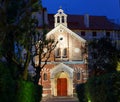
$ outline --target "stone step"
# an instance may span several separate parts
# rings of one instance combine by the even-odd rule
[[[77,98],[73,97],[51,97],[51,98],[46,100],[46,102],[79,102]]]

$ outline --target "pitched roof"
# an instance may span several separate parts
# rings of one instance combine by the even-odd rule
[[[112,22],[105,16],[89,16],[89,27],[86,27],[84,23],[84,15],[68,15],[67,21],[68,25],[68,28],[72,30],[77,29],[86,30],[86,29],[90,30],[88,29],[99,30],[120,30],[120,26]],[[48,19],[49,25],[47,26],[51,29],[54,28],[54,14],[48,14]]]

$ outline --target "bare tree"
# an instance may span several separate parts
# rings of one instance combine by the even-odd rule
[[[28,68],[30,63],[30,61],[35,69],[36,74],[34,78],[35,83],[38,84],[38,83],[40,76],[40,72],[41,70],[45,65],[50,56],[50,54],[55,47],[57,43],[57,42],[54,41],[54,39],[46,39],[46,32],[44,23],[42,20],[43,24],[43,32],[39,32],[38,28],[38,20],[34,17],[32,17],[32,13],[33,11],[36,12],[39,10],[39,11],[43,9],[41,5],[37,2],[39,2],[39,0],[10,0],[12,1],[6,0],[1,0],[0,3],[0,56],[1,58],[4,57],[9,65],[12,65],[13,62],[17,67],[17,72],[14,74],[16,75],[12,74],[14,78],[19,79],[17,78],[21,77],[25,80],[29,79],[28,78]],[[37,66],[33,62],[33,58],[34,60],[35,56],[39,56],[39,62]],[[43,58],[45,63],[43,64],[41,64],[42,59],[43,60]],[[47,52],[45,52],[45,49],[47,49]],[[12,73],[12,71],[14,69],[10,69]]]
[[[34,78],[35,80],[33,81],[37,84],[38,84],[40,76],[40,72],[42,68],[45,68],[43,67],[47,64],[47,60],[48,61],[50,57],[52,52],[56,46],[58,42],[56,41],[54,40],[56,39],[50,39],[52,38],[47,39],[46,37],[47,36],[43,34],[39,40],[38,42],[37,40],[35,47],[35,51],[36,51],[34,55],[33,54],[32,64],[36,70],[36,74]]]

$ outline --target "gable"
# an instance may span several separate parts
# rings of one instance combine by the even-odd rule
[[[85,44],[86,40],[81,37],[66,27],[64,25],[60,24],[58,26],[53,29],[49,32],[48,32],[46,36],[48,37],[52,35],[54,36],[54,33],[60,30],[61,29],[63,29],[67,32],[73,37],[79,40],[80,41],[84,42]]]

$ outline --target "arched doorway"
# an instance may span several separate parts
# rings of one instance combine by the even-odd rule
[[[68,75],[64,72],[62,72],[55,77],[58,77],[57,80],[57,96],[67,96],[67,92],[69,91],[67,91],[69,86],[68,82],[69,80]]]
[[[67,72],[62,71],[57,73],[56,72],[55,79],[55,84],[57,95],[58,96],[67,96],[68,94],[68,90],[70,86],[70,80],[69,76]]]
[[[51,70],[51,94],[54,96],[72,96],[73,94],[73,89],[72,91],[73,87],[73,69],[69,67],[64,64],[60,63],[62,64],[57,65],[56,67]],[[69,90],[70,89],[72,90]]]

